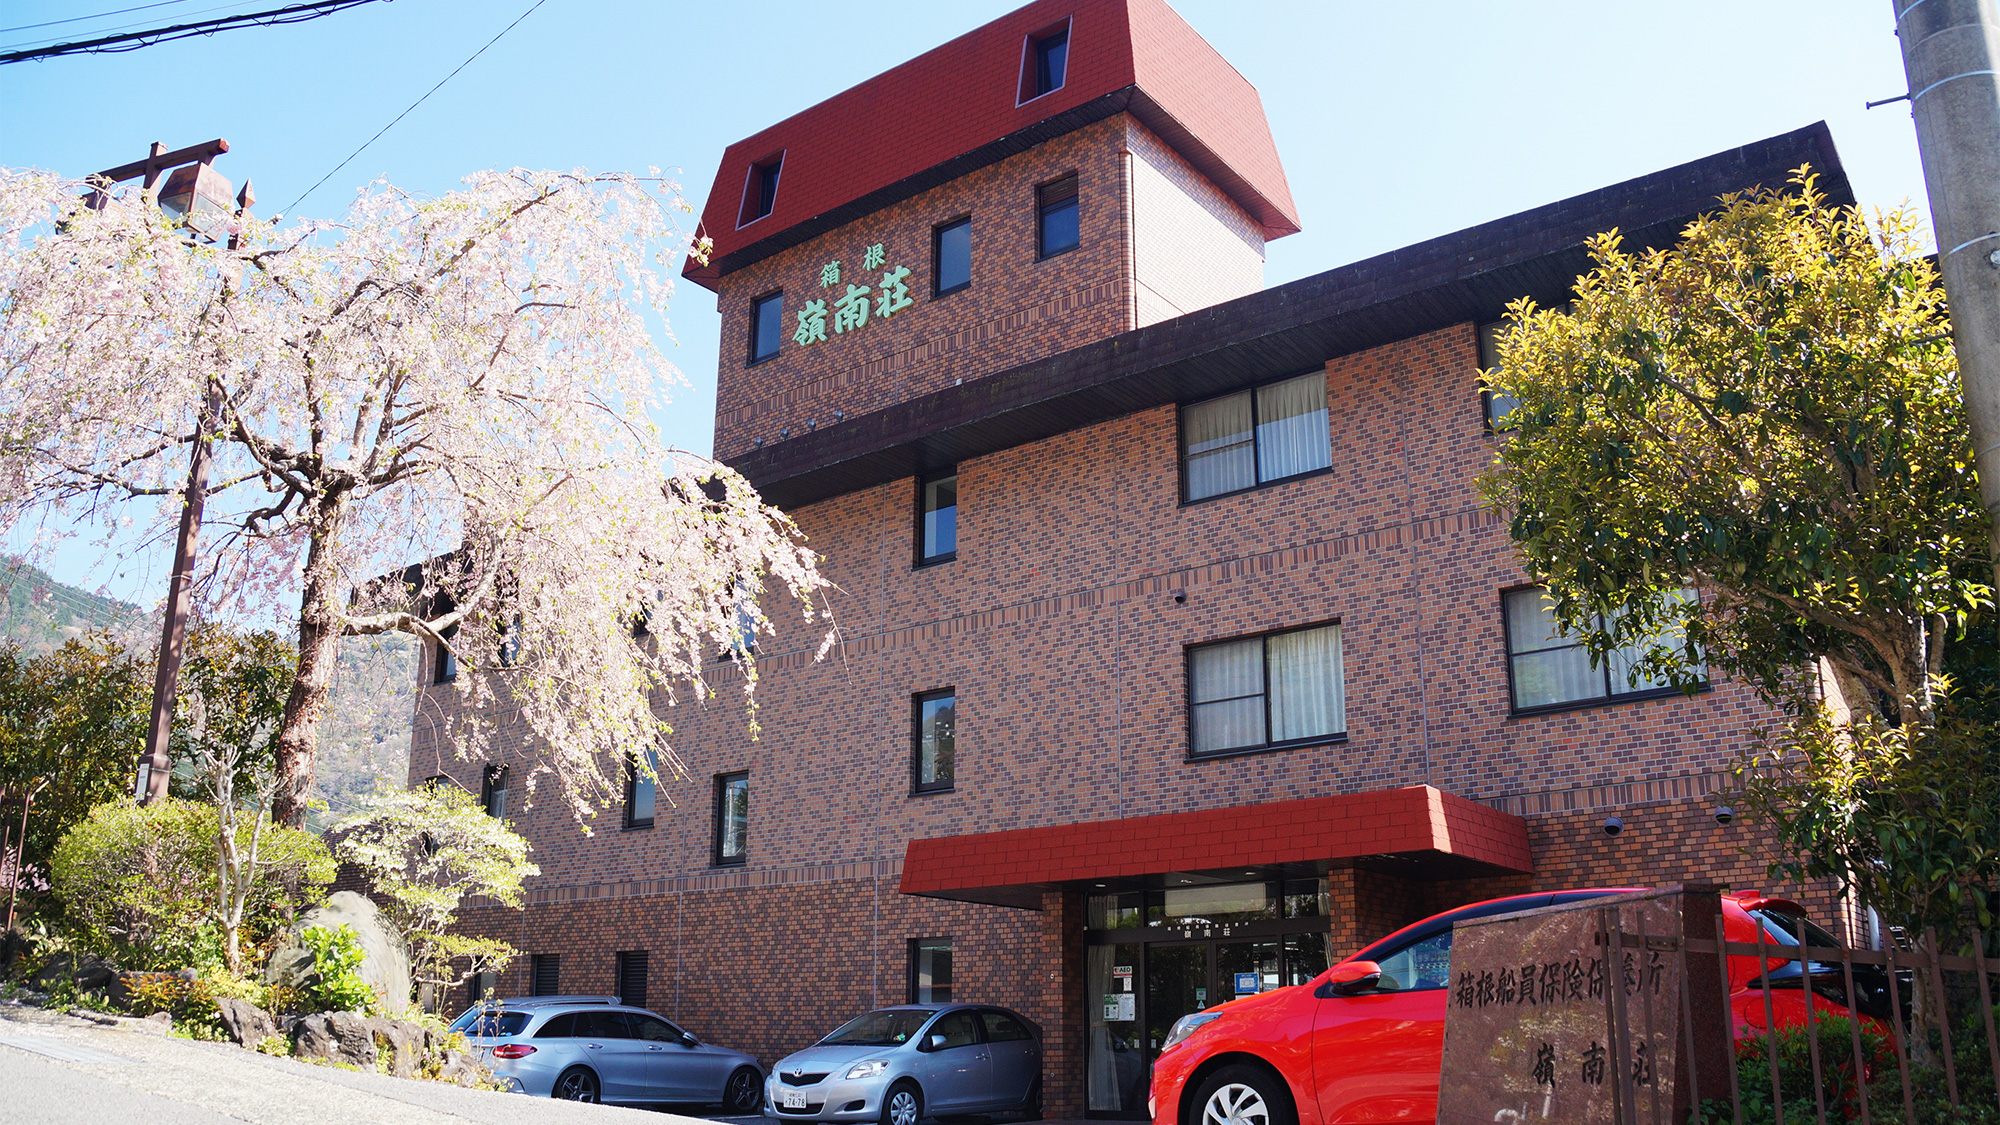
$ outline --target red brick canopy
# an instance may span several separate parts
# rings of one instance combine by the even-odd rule
[[[1037,906],[1041,891],[1079,882],[1095,882],[1171,872],[1202,872],[1284,864],[1324,864],[1381,857],[1412,860],[1443,875],[1533,871],[1525,822],[1521,818],[1441,791],[1427,785],[1338,796],[909,841],[900,890],[906,894],[1017,906]]]

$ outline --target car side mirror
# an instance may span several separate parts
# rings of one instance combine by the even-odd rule
[[[948,1041],[945,1035],[941,1034],[932,1034],[927,1039],[925,1043],[925,1049],[931,1051],[944,1049]]]
[[[1381,965],[1372,961],[1354,961],[1335,966],[1328,974],[1325,990],[1327,994],[1335,996],[1348,996],[1371,990],[1378,986],[1382,973]]]
[[[699,1042],[696,1036],[689,1032],[682,1031],[680,1037],[680,1043],[685,1046],[692,1047],[697,1046]]]

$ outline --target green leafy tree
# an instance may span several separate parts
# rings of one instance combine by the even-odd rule
[[[1515,305],[1488,383],[1519,401],[1482,489],[1511,518],[1510,533],[1529,573],[1548,588],[1557,618],[1599,657],[1629,643],[1646,649],[1633,673],[1692,687],[1709,665],[1743,677],[1792,720],[1761,737],[1748,769],[1754,806],[1769,816],[1791,853],[1778,869],[1839,879],[1894,921],[1916,928],[1954,923],[1968,910],[1988,922],[1983,894],[2000,872],[2000,808],[1987,707],[1953,699],[1952,667],[1977,654],[1956,652],[1993,599],[1987,533],[1941,288],[1917,241],[1918,219],[1905,210],[1880,216],[1873,229],[1855,210],[1830,206],[1801,168],[1791,190],[1729,196],[1670,248],[1628,254],[1614,231],[1591,242],[1593,265],[1568,312]]]
[[[137,757],[144,743],[152,677],[150,663],[132,658],[106,635],[69,640],[53,651],[32,658],[11,644],[0,648],[0,788],[35,793],[32,813],[27,823],[24,863],[46,872],[58,842],[96,806],[131,790]]]
[[[335,854],[363,870],[385,915],[400,929],[410,949],[413,973],[427,1001],[436,991],[458,984],[478,970],[501,970],[518,952],[505,942],[450,932],[465,897],[478,894],[518,909],[523,901],[523,880],[540,872],[528,859],[529,842],[498,818],[487,815],[470,794],[455,785],[440,783],[407,789],[379,786],[356,813],[335,824]],[[462,972],[453,965],[470,964]]]
[[[298,861],[299,840],[313,837],[290,829],[274,832],[268,815],[278,783],[274,745],[290,689],[296,652],[272,633],[237,634],[211,625],[192,631],[176,704],[173,744],[180,771],[215,812],[214,919],[221,932],[225,964],[231,973],[242,971],[241,930],[268,866],[290,893],[279,900],[295,899],[303,888],[296,882],[312,869]]]
[[[142,806],[125,797],[98,806],[56,846],[53,861],[53,882],[66,907],[70,926],[84,945],[128,968],[173,969],[222,963],[225,953],[224,917],[216,893],[216,812],[211,805],[170,797]],[[257,937],[288,916],[297,902],[333,880],[334,864],[321,839],[311,834],[264,824],[263,856],[245,910]]]

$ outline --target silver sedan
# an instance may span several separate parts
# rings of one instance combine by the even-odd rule
[[[1007,1009],[970,1005],[906,1005],[877,1010],[855,1018],[813,1046],[783,1058],[766,1079],[767,1113],[782,1118],[848,1122],[879,1121],[886,1125],[915,1125],[925,1116],[1019,1111],[1039,1118],[1041,1095],[1041,1053],[1038,1030],[1031,1021]]]
[[[621,1005],[613,995],[504,998],[466,1011],[451,1027],[466,1034],[479,1059],[515,1092],[571,1100],[630,1104],[721,1103],[731,1113],[755,1113],[762,1074],[750,1055],[705,1042],[647,1010]]]

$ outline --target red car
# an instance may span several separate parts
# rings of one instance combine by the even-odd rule
[[[1356,953],[1306,984],[1249,996],[1184,1017],[1174,1026],[1153,1067],[1149,1104],[1155,1125],[1353,1125],[1431,1121],[1435,1117],[1447,1000],[1453,922],[1624,893],[1629,887],[1514,896],[1461,907],[1410,925]],[[1808,920],[1800,905],[1752,891],[1722,897],[1727,940],[1755,942],[1759,925],[1774,948],[1796,945],[1833,946],[1841,943]],[[1804,985],[1811,983],[1819,1010],[1846,1006],[1837,970],[1773,958],[1768,964],[1769,998],[1778,1026],[1804,1025]],[[1739,1039],[1765,1026],[1767,991],[1748,986],[1759,977],[1757,957],[1731,957],[1731,996]],[[1856,971],[1859,1011],[1887,1015],[1887,984]]]

